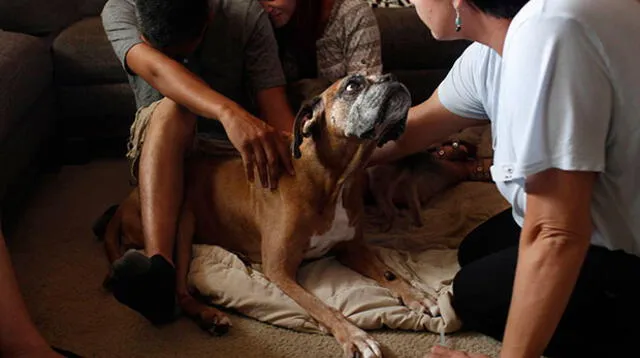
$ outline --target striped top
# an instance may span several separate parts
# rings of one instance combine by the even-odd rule
[[[317,69],[318,77],[327,79],[333,82],[349,74],[357,73],[378,74],[382,72],[380,31],[373,11],[366,0],[335,0],[333,7],[322,37],[316,41]],[[299,80],[297,68],[292,57],[286,54],[282,60],[285,73],[288,81]]]
[[[380,31],[373,11],[367,2],[363,0],[336,0],[323,35],[316,43],[316,48],[318,63],[318,73],[319,77],[334,81],[349,74],[360,72],[371,74],[382,72]]]

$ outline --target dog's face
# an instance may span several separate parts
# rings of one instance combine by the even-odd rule
[[[301,154],[299,147],[305,137],[314,136],[314,140],[318,140],[323,133],[329,134],[334,138],[344,138],[361,143],[366,142],[374,142],[379,146],[390,140],[395,140],[403,133],[411,100],[409,91],[403,84],[395,80],[390,74],[374,76],[350,75],[336,82],[320,95],[302,106],[295,120],[294,129],[293,153],[295,158],[299,158]]]

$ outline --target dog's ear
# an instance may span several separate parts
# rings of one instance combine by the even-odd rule
[[[318,118],[323,110],[322,97],[318,96],[304,103],[301,107],[294,121],[292,149],[294,159],[298,159],[301,157],[300,146],[302,143],[304,137],[309,137],[312,133]]]

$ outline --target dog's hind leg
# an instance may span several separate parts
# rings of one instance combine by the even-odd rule
[[[410,284],[405,278],[401,277],[382,261],[374,251],[361,241],[357,240],[353,240],[339,245],[335,248],[339,262],[364,276],[368,277],[375,280],[382,286],[388,289],[408,307],[415,311],[428,314],[433,317],[439,315],[439,309],[435,300],[428,297],[422,292]]]
[[[188,274],[192,257],[192,249],[193,237],[195,233],[195,216],[186,203],[183,207],[178,225],[178,230],[175,253],[176,257],[176,290],[179,306],[186,315],[194,319],[199,326],[211,334],[217,336],[225,334],[231,325],[231,322],[227,315],[215,308],[207,305],[201,302],[194,297],[189,290],[188,285]]]

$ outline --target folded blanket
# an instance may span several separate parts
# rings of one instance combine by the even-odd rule
[[[423,211],[425,226],[421,228],[413,227],[408,218],[399,218],[393,230],[387,233],[379,233],[377,219],[368,214],[365,229],[365,236],[370,244],[375,245],[380,257],[399,274],[407,279],[414,285],[437,299],[442,316],[434,317],[416,313],[401,304],[387,289],[343,266],[332,256],[304,263],[299,270],[297,279],[303,287],[318,297],[327,304],[339,310],[356,325],[366,330],[386,327],[394,329],[451,333],[459,329],[461,324],[451,305],[452,291],[451,282],[458,269],[456,248],[463,237],[477,225],[508,207],[493,185],[488,183],[469,182],[460,184],[435,197]],[[214,304],[235,310],[245,315],[274,325],[305,332],[323,332],[322,327],[291,299],[262,275],[259,265],[248,266],[235,255],[217,246],[194,245],[194,255],[189,276],[189,284]]]

